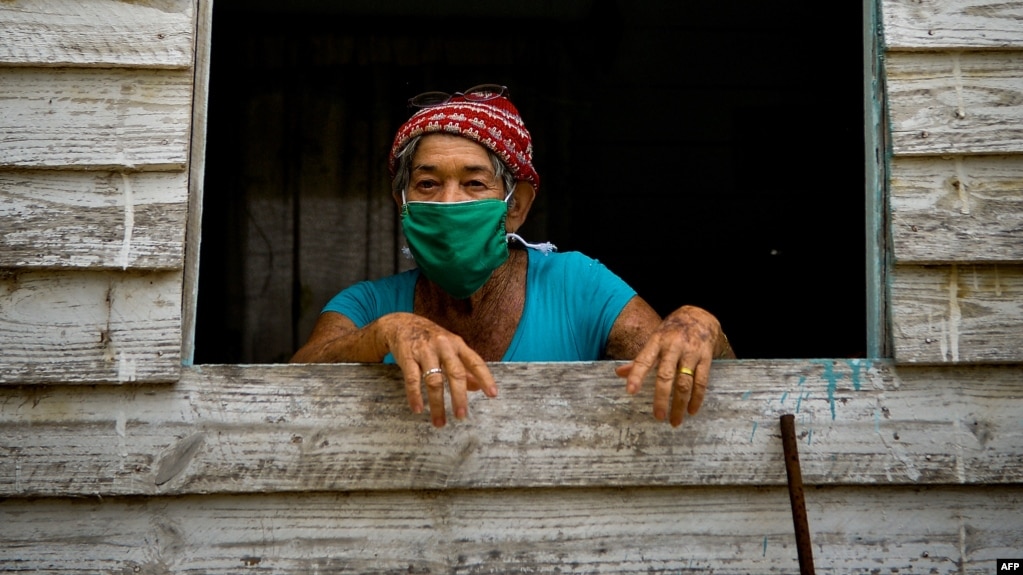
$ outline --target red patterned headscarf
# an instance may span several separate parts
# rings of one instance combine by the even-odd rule
[[[494,152],[507,166],[517,181],[525,181],[533,185],[534,189],[539,189],[539,177],[533,166],[531,137],[514,105],[504,96],[484,101],[467,100],[461,96],[455,96],[445,103],[419,110],[399,129],[393,143],[389,158],[389,168],[393,179],[398,165],[397,157],[412,138],[431,133],[446,133],[461,136],[471,140]]]

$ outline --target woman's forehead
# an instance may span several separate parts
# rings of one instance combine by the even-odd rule
[[[413,165],[426,164],[432,164],[439,159],[489,167],[491,165],[489,153],[484,147],[468,139],[459,136],[447,134],[430,134],[423,137],[416,150]]]

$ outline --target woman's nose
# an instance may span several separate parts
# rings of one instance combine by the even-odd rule
[[[438,201],[443,202],[453,202],[464,201],[470,198],[469,194],[462,188],[457,181],[452,182],[446,182],[443,187],[439,196]]]

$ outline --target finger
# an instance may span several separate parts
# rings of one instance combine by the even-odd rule
[[[677,369],[677,360],[673,360],[663,356],[657,366],[657,370],[654,395],[653,414],[656,419],[663,420],[668,417],[670,403],[674,386],[676,381]]]
[[[461,360],[466,369],[466,375],[467,385],[474,386],[474,389],[481,389],[487,397],[496,397],[498,393],[496,382],[485,361],[473,350],[466,345],[460,352]]]
[[[617,377],[626,378],[626,392],[633,395],[639,391],[638,387],[630,387],[628,384],[628,378],[635,366],[634,362],[629,362],[629,363],[622,365],[616,367],[614,371]]]
[[[659,354],[659,337],[655,334],[643,347],[630,365],[626,383],[626,391],[631,394],[638,392],[642,385],[642,383],[648,372],[656,362]]]
[[[616,376],[620,377],[627,378],[634,366],[633,361],[625,364],[617,366],[614,369]]]
[[[452,412],[457,419],[464,419],[468,413],[468,401],[466,385],[466,371],[458,355],[453,355],[453,352],[449,351],[442,355],[441,361],[446,379],[446,384],[450,391],[450,396]]]
[[[418,414],[423,412],[423,401],[421,392],[422,378],[422,371],[418,363],[413,360],[405,360],[404,358],[398,363],[402,370],[407,399],[410,408],[412,412]]]
[[[683,373],[681,366],[675,378],[674,390],[670,422],[672,426],[676,427],[682,423],[686,411],[690,403],[693,390],[694,376],[696,374]]]
[[[709,356],[705,356],[700,362],[695,372],[694,386],[688,408],[689,415],[695,415],[701,407],[705,397],[709,383],[710,368],[712,361]]]
[[[446,375],[440,359],[432,352],[420,359],[420,365],[423,370],[423,375],[419,385],[425,387],[432,422],[435,427],[443,427],[446,423],[446,412],[444,398],[444,388],[446,380]]]

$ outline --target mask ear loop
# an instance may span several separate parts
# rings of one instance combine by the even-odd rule
[[[407,260],[414,261],[414,257],[410,249],[406,243],[400,247],[400,251],[403,257]],[[407,212],[406,190],[403,188],[401,192],[402,204],[401,210],[403,215]]]
[[[534,244],[529,243],[516,233],[506,233],[506,241],[513,239],[527,247],[541,251],[545,256],[557,250],[556,246],[550,242],[545,242]],[[506,205],[514,192],[514,188],[506,195],[505,200]]]

